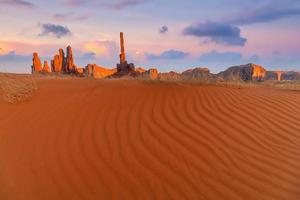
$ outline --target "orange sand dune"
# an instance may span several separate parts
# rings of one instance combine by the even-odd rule
[[[105,199],[136,200],[173,199],[253,199],[270,200],[279,199],[300,200],[300,92],[257,88],[238,89],[230,87],[181,84],[151,83],[121,80],[94,81],[90,80],[39,80],[38,91],[30,101],[13,105],[0,101],[0,200],[13,200]]]

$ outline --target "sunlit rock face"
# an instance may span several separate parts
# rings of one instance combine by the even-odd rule
[[[252,69],[252,80],[259,81],[265,80],[264,79],[266,75],[266,69],[263,67],[258,65],[252,64],[250,64],[250,66]]]
[[[32,73],[37,73],[42,71],[43,70],[40,58],[39,59],[38,53],[34,52],[36,53],[33,53],[33,57],[32,61],[33,63],[31,67],[32,67]]]
[[[62,70],[62,66],[60,60],[59,55],[55,55],[53,60],[51,62],[51,67],[53,72],[61,72]]]
[[[209,69],[207,68],[196,68],[192,69],[189,69],[185,71],[181,74],[182,79],[191,80],[208,80],[213,79],[213,75],[211,74]]]
[[[141,74],[142,77],[144,78],[153,80],[158,78],[158,70],[154,68],[150,69],[142,73]]]
[[[44,61],[43,70],[42,69],[43,72],[50,73],[51,71],[47,61]]]
[[[76,71],[76,74],[80,76],[84,76],[85,70],[85,69],[81,67],[77,67],[75,73]]]
[[[229,81],[262,81],[265,79],[266,75],[266,71],[264,67],[249,63],[251,64],[236,66],[231,67],[224,71],[217,74],[217,77],[222,80]]]
[[[117,71],[117,69],[116,68],[112,69],[107,69],[103,67],[99,66],[98,66],[95,64],[88,64],[85,69],[86,76],[91,77],[93,77],[95,79],[101,79],[112,75],[116,73]]]

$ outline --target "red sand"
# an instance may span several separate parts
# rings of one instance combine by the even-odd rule
[[[300,92],[258,88],[238,89],[231,87],[155,83],[155,84],[132,81],[47,80],[41,80],[39,84],[39,89],[30,101],[13,105],[0,100],[0,200],[8,200],[111,199],[164,199],[267,199],[300,200]]]

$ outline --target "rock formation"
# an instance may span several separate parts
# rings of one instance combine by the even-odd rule
[[[55,55],[53,60],[51,62],[51,67],[53,72],[60,72],[65,71],[65,55],[63,49],[59,49],[59,54]]]
[[[282,71],[277,71],[275,72],[277,76],[277,80],[280,81],[282,80],[282,76],[284,72]]]
[[[135,69],[136,72],[143,73],[147,71],[147,70],[141,67],[139,67]]]
[[[250,64],[238,66],[231,67],[224,71],[217,74],[217,77],[222,80],[229,81],[262,81],[265,79],[266,75],[266,70],[261,66],[250,63]]]
[[[182,78],[182,79],[187,80],[204,80],[206,81],[214,79],[213,74],[211,74],[209,69],[207,68],[193,68],[195,69],[190,69],[185,71],[181,74]]]
[[[117,64],[117,74],[116,72],[115,76],[120,76],[127,75],[136,76],[139,74],[135,71],[135,67],[133,63],[128,64],[126,60],[125,46],[124,43],[124,35],[122,31],[120,34],[120,47],[121,51],[120,56],[120,64]]]
[[[144,78],[153,80],[158,78],[158,70],[154,68],[150,69],[142,73],[141,74],[142,77]]]
[[[75,73],[80,76],[83,77],[85,76],[85,69],[81,67],[78,67],[74,70],[76,70]]]
[[[252,80],[256,81],[260,81],[264,80],[264,79],[266,75],[266,70],[261,66],[253,64],[250,64],[252,68]]]
[[[86,76],[89,77],[93,77],[95,79],[101,79],[112,75],[116,73],[117,71],[117,69],[116,68],[112,69],[107,69],[103,67],[98,66],[95,64],[88,64],[85,69]]]
[[[50,73],[51,71],[47,61],[44,61],[43,70],[42,69],[43,72]]]
[[[67,49],[66,63],[66,67],[65,68],[66,72],[76,72],[76,67],[74,63],[73,51],[72,50],[71,46],[68,46]]]
[[[160,73],[158,74],[158,78],[159,80],[168,81],[174,81],[181,80],[181,74],[178,73],[173,71],[169,71],[171,72],[164,73]]]
[[[34,52],[36,53],[33,53],[33,57],[32,61],[33,63],[31,67],[32,69],[32,73],[37,73],[42,71],[43,70],[40,58],[39,59],[38,53]]]
[[[300,76],[299,72],[291,71],[267,71],[266,76],[266,80],[270,80],[285,81],[300,80]]]

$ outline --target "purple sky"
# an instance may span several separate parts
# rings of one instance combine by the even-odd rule
[[[133,62],[139,67],[155,67],[162,71],[174,70],[179,71],[195,67],[208,67],[213,72],[218,72],[230,66],[252,62],[263,65],[268,69],[300,70],[300,0],[294,0],[171,0],[53,0],[49,1],[27,0],[0,0],[0,18],[1,22],[0,39],[0,71],[9,72],[30,72],[32,52],[37,51],[43,59],[50,61],[59,48],[66,48],[67,44],[73,47],[75,55],[75,61],[78,66],[84,66],[89,63],[94,63],[109,68],[114,67],[118,61],[119,47],[119,31],[125,32],[126,48],[129,62]]]

